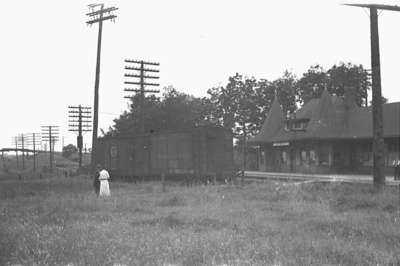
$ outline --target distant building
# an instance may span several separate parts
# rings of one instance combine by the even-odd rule
[[[258,156],[258,166],[260,171],[319,173],[372,173],[373,160],[372,149],[372,107],[358,107],[350,95],[342,97],[331,95],[325,90],[320,99],[312,99],[288,118],[286,117],[277,99],[275,99],[268,115],[259,133],[248,142],[252,145],[259,147]],[[385,172],[393,174],[392,161],[399,159],[400,143],[400,102],[383,104],[385,155]]]

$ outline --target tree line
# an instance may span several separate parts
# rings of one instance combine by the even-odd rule
[[[326,70],[319,65],[312,66],[298,78],[291,72],[285,71],[282,76],[272,81],[247,77],[237,73],[229,78],[226,85],[210,88],[207,92],[207,97],[195,97],[178,91],[171,86],[164,88],[161,98],[151,94],[146,97],[143,105],[145,129],[146,133],[181,130],[201,125],[219,125],[231,130],[236,138],[248,137],[257,133],[265,119],[276,94],[285,113],[292,113],[304,104],[314,98],[319,98],[325,88],[332,94],[343,96],[345,91],[352,94],[357,106],[367,106],[367,94],[371,86],[368,71],[361,65],[355,65],[351,63],[341,63]],[[131,100],[126,111],[114,120],[114,125],[102,134],[107,136],[134,135],[140,133],[140,96],[136,95]]]

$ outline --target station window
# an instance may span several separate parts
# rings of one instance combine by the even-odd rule
[[[282,151],[281,155],[281,159],[284,164],[288,163],[288,159],[287,152],[286,151]]]
[[[266,155],[265,151],[261,151],[261,162],[259,163],[264,164],[266,163]]]
[[[309,120],[310,119],[303,119],[299,120],[294,120],[290,121],[290,125],[291,125],[290,127],[292,131],[298,131],[298,130],[300,131],[305,130],[308,124]]]
[[[297,121],[293,124],[293,130],[299,130],[303,129],[303,125],[305,124],[301,123],[303,122]]]
[[[316,161],[316,154],[314,150],[310,150],[309,154],[310,152],[310,161],[311,163],[315,163]]]
[[[301,162],[304,163],[307,161],[307,152],[304,150],[302,150],[301,153]]]
[[[296,152],[295,155],[295,163],[298,167],[301,163],[300,160],[300,153]]]
[[[322,165],[328,165],[329,163],[329,152],[328,147],[322,147],[319,152],[319,164]]]

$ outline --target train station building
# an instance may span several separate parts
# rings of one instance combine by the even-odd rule
[[[347,173],[368,174],[372,173],[373,162],[372,145],[372,107],[358,107],[350,95],[340,96],[330,95],[326,89],[320,98],[311,100],[289,117],[285,115],[276,96],[269,113],[259,133],[248,142],[253,146],[258,147],[258,167],[260,171],[314,173]],[[393,161],[399,159],[400,145],[400,102],[383,104],[383,118],[385,150],[385,173],[393,174]]]

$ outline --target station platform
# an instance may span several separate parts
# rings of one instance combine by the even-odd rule
[[[359,183],[368,183],[373,184],[373,175],[360,175],[352,174],[354,175],[330,174],[315,174],[293,173],[270,172],[252,171],[245,171],[245,176],[246,180],[262,181],[263,180],[273,180],[290,181],[297,182],[301,181],[320,182],[336,182]],[[386,176],[386,185],[396,186],[400,185],[400,180],[394,180],[394,175],[390,176]]]

